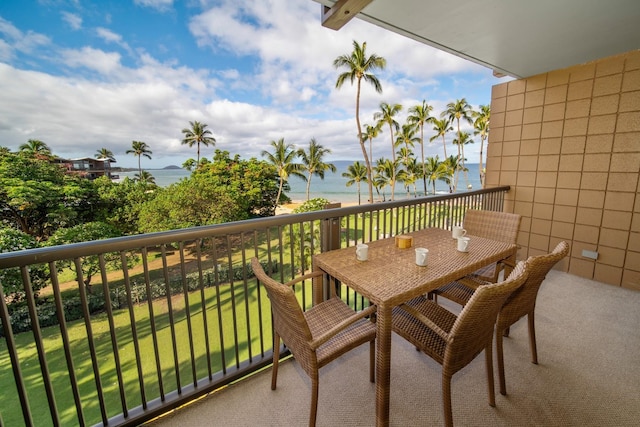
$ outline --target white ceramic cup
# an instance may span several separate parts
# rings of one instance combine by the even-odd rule
[[[362,261],[366,261],[368,258],[368,245],[364,244],[358,244],[356,247],[356,256],[357,260]]]
[[[470,239],[469,237],[461,237],[457,238],[457,250],[461,252],[468,252],[468,246]]]
[[[419,247],[415,249],[415,261],[418,266],[426,266],[427,264],[428,253],[428,249]]]
[[[462,237],[464,237],[466,234],[466,230],[460,226],[453,226],[452,233],[452,237],[455,239]]]

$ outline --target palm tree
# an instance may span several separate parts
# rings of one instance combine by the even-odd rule
[[[11,153],[10,149],[9,148],[4,146],[0,146],[0,155],[7,155]]]
[[[447,104],[446,110],[441,113],[441,117],[448,117],[451,122],[456,121],[457,125],[457,130],[458,140],[461,141],[461,134],[460,121],[463,120],[472,126],[473,122],[471,116],[472,112],[472,108],[465,98],[463,98]],[[462,148],[462,154],[459,153],[459,161],[461,161],[462,167],[464,170],[465,168],[464,152]],[[465,183],[468,183],[468,179],[465,171]]]
[[[433,106],[428,105],[424,99],[421,104],[413,106],[409,110],[409,114],[407,118],[408,123],[414,124],[420,128],[421,161],[423,169],[422,173],[423,179],[424,193],[426,196],[427,189],[425,165],[424,148],[424,125],[429,122],[432,122],[434,118],[429,114],[433,110]]]
[[[436,133],[430,138],[430,143],[437,138],[442,137],[443,144],[444,158],[447,159],[446,146],[446,142],[445,135],[449,132],[453,130],[450,120],[448,118],[444,118],[440,120],[435,117],[432,122],[433,124],[433,129]]]
[[[32,154],[32,155],[51,156],[51,151],[47,144],[40,140],[34,139],[29,139],[28,142],[23,144],[19,146],[19,151]]]
[[[397,178],[398,170],[398,162],[388,159],[382,158],[377,161],[377,167],[376,167],[378,174],[385,178],[386,183],[391,187],[393,193]]]
[[[196,167],[198,167],[200,160],[200,145],[208,146],[210,145],[214,146],[216,142],[215,138],[212,136],[212,132],[208,129],[206,129],[209,125],[195,121],[193,122],[189,121],[191,128],[184,128],[181,132],[185,135],[181,143],[186,144],[191,148],[195,143],[197,146],[197,154]]]
[[[107,159],[111,162],[115,162],[116,160],[112,151],[106,148],[102,148],[98,150],[97,149],[95,156],[96,158],[101,159]]]
[[[155,178],[152,174],[147,171],[142,171],[139,173],[134,175],[134,181],[136,181],[154,186],[155,186]]]
[[[480,135],[481,143],[479,161],[479,171],[481,186],[484,189],[484,183],[485,173],[483,167],[483,155],[484,143],[488,138],[490,126],[490,105],[480,105],[480,110],[471,114],[475,117],[474,126],[474,135]]]
[[[142,156],[146,157],[149,159],[153,158],[151,156],[152,152],[149,147],[145,142],[133,140],[132,143],[132,148],[124,152],[127,154],[132,154],[138,157],[139,175],[142,176],[141,161]]]
[[[463,171],[465,178],[465,183],[468,189],[469,186],[467,178],[467,173],[468,169],[466,168],[465,163],[466,158],[464,152],[464,146],[470,144],[474,142],[471,138],[469,132],[462,132],[459,134],[459,138],[454,138],[453,142],[458,148],[459,155],[458,155],[460,166],[462,166],[458,169]],[[457,190],[458,177],[456,174],[455,187]]]
[[[349,79],[352,85],[357,80],[356,103],[356,112],[357,134],[367,169],[367,179],[369,190],[369,200],[373,204],[372,167],[366,152],[359,116],[360,103],[361,81],[363,80],[372,84],[378,93],[382,93],[382,88],[380,82],[372,72],[378,69],[383,70],[386,66],[386,60],[373,53],[370,57],[366,57],[366,41],[361,46],[354,39],[352,53],[348,55],[342,55],[335,59],[333,63],[335,68],[347,68],[347,71],[339,75],[336,82],[336,88],[341,88],[345,81]]]
[[[302,161],[302,163],[308,174],[306,190],[306,197],[308,201],[309,199],[310,185],[313,174],[319,177],[323,180],[326,171],[330,171],[335,173],[336,169],[335,165],[331,163],[324,163],[323,158],[326,154],[330,154],[331,150],[325,148],[316,142],[315,137],[310,140],[308,152],[303,149],[298,149],[298,154]]]
[[[392,153],[392,158],[394,163],[396,162],[394,132],[394,128],[397,132],[399,129],[399,124],[394,117],[402,110],[402,106],[399,104],[390,105],[383,101],[380,105],[380,111],[375,113],[374,114],[374,119],[377,120],[379,125],[389,124]],[[391,188],[391,200],[394,200],[394,185]],[[395,175],[391,178],[395,181]]]
[[[265,150],[262,151],[261,155],[267,158],[268,161],[275,166],[280,180],[279,187],[276,199],[276,206],[279,204],[284,184],[290,175],[300,176],[304,181],[307,177],[301,172],[303,167],[300,163],[294,163],[298,156],[298,152],[292,144],[285,144],[284,138],[280,138],[277,142],[271,140],[270,144],[274,149],[273,153]]]
[[[431,183],[434,195],[436,192],[436,180],[442,180],[447,174],[447,166],[444,162],[440,162],[438,156],[434,157],[429,157],[426,159],[426,163],[425,167],[427,180]]]
[[[365,131],[361,137],[369,141],[369,150],[370,162],[373,162],[372,155],[373,157],[372,146],[372,140],[377,137],[382,131],[380,122],[375,125],[376,126],[372,126],[367,124],[364,125]]]
[[[358,199],[358,205],[362,204],[361,203],[361,182],[366,181],[367,177],[367,171],[365,166],[358,161],[355,161],[352,165],[347,166],[347,172],[342,172],[342,177],[347,178],[346,186],[349,187],[355,183],[356,183],[357,187]]]

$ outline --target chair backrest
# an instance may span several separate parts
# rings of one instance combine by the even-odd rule
[[[468,235],[477,236],[514,244],[516,243],[521,220],[521,216],[517,214],[503,212],[471,209],[466,211],[463,222],[463,226]]]
[[[569,246],[567,242],[561,241],[551,253],[542,255],[529,257],[527,261],[529,265],[529,273],[526,282],[508,298],[499,314],[498,321],[499,327],[503,326],[505,327],[509,326],[525,315],[533,311],[535,307],[536,300],[539,289],[547,274],[555,264],[565,257],[569,251]]]
[[[291,351],[302,366],[306,370],[308,363],[314,363],[315,359],[315,352],[311,349],[310,344],[312,340],[312,335],[307,322],[293,290],[291,286],[286,285],[276,281],[266,274],[258,259],[254,257],[251,261],[251,265],[255,275],[266,290],[271,303],[273,318],[273,326],[285,344]]]
[[[495,323],[498,313],[509,295],[524,283],[528,272],[528,262],[520,261],[506,280],[498,283],[480,286],[461,311],[452,328],[450,334],[451,340],[448,344],[444,355],[443,368],[446,364],[452,375],[465,366],[492,342]]]

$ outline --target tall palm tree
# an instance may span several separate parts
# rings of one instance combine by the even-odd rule
[[[145,142],[133,140],[132,143],[132,148],[124,152],[127,154],[132,154],[138,157],[139,176],[142,176],[141,161],[141,157],[143,156],[149,159],[151,159],[152,152],[149,147]]]
[[[367,169],[367,173],[369,192],[369,201],[373,204],[372,168],[366,152],[359,116],[360,103],[361,83],[363,79],[373,85],[377,93],[382,93],[381,84],[373,72],[378,69],[383,70],[386,66],[386,60],[375,54],[367,57],[366,52],[366,41],[361,44],[354,40],[352,53],[347,55],[342,55],[335,59],[333,63],[335,68],[346,68],[347,70],[339,75],[336,82],[336,88],[340,89],[347,79],[352,83],[357,82],[356,101],[356,112],[357,134]]]
[[[107,159],[111,162],[115,162],[116,160],[112,151],[104,147],[96,151],[95,156],[96,158],[101,159]]]
[[[450,120],[447,118],[440,119],[434,118],[432,122],[433,124],[433,129],[436,133],[430,138],[430,143],[437,138],[442,137],[443,144],[444,158],[447,159],[446,146],[446,141],[445,137],[447,133],[453,130]]]
[[[19,145],[19,151],[32,154],[32,155],[36,155],[49,156],[52,154],[50,149],[48,145],[41,140],[33,139],[29,139],[26,143]]]
[[[209,146],[209,145],[214,146],[216,141],[212,134],[211,130],[207,129],[208,125],[198,121],[190,122],[190,128],[184,128],[181,132],[185,135],[181,143],[186,144],[191,148],[195,143],[197,146],[197,154],[196,167],[198,167],[200,160],[200,145]]]
[[[474,135],[480,135],[481,143],[479,161],[479,172],[481,187],[484,188],[484,184],[485,172],[483,166],[483,155],[484,143],[488,138],[490,127],[490,105],[480,105],[479,111],[475,111],[471,114],[475,117],[474,126]]]
[[[428,157],[426,160],[426,166],[425,168],[427,176],[427,180],[431,183],[434,195],[436,192],[436,180],[442,180],[447,174],[447,166],[444,162],[440,162],[438,156],[434,157]]]
[[[376,168],[378,173],[385,178],[385,180],[392,190],[392,194],[397,181],[398,167],[398,162],[390,159],[381,158],[378,159]]]
[[[361,182],[366,181],[367,177],[367,171],[365,166],[358,161],[355,161],[352,165],[347,166],[347,171],[342,173],[342,177],[347,178],[346,186],[349,187],[355,183],[357,185],[358,201],[358,205],[362,204],[361,203]]]
[[[374,113],[374,119],[377,120],[380,125],[388,124],[390,129],[390,133],[392,153],[392,160],[395,164],[396,160],[395,149],[394,128],[397,132],[399,129],[399,123],[395,120],[395,116],[402,110],[402,106],[399,104],[395,104],[391,105],[383,101],[380,105],[380,111]],[[391,188],[391,200],[394,200],[394,185]],[[395,175],[391,178],[395,181]]]
[[[369,154],[370,158],[369,159],[371,163],[373,162],[372,141],[373,139],[379,136],[382,131],[380,122],[373,126],[366,124],[364,125],[365,131],[362,136],[363,139],[367,139],[369,142]]]
[[[310,140],[308,151],[301,149],[298,150],[298,154],[301,159],[303,165],[308,174],[307,178],[306,195],[307,200],[309,200],[309,196],[311,180],[314,174],[323,180],[326,171],[336,172],[336,166],[332,163],[326,163],[322,160],[326,154],[330,154],[332,150],[324,148],[324,147],[316,142],[315,137]]]
[[[472,106],[463,98],[447,104],[446,110],[442,112],[441,117],[448,117],[453,122],[454,120],[457,124],[457,130],[458,140],[461,141],[461,131],[460,122],[461,120],[465,121],[472,126],[473,122],[471,117],[472,111]],[[462,148],[462,154],[459,153],[459,160],[462,164],[462,168],[465,169],[464,152]],[[468,179],[465,171],[464,175],[466,184],[468,184]]]
[[[298,156],[298,152],[293,144],[286,144],[283,137],[276,141],[271,141],[270,144],[274,149],[273,153],[265,150],[261,151],[262,156],[267,158],[267,161],[275,166],[280,180],[279,187],[276,199],[276,207],[279,203],[283,188],[290,175],[300,176],[305,181],[306,177],[302,172],[303,165],[295,162]]]
[[[433,109],[433,106],[428,105],[424,99],[422,103],[414,106],[409,109],[409,114],[406,121],[419,127],[420,131],[421,160],[423,181],[424,193],[426,196],[427,190],[426,173],[425,169],[424,144],[424,127],[426,123],[432,122],[434,118],[430,114]]]

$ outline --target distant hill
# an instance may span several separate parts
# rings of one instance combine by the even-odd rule
[[[169,165],[161,169],[165,170],[172,169],[174,170],[177,169],[182,169],[181,167],[174,165]]]

